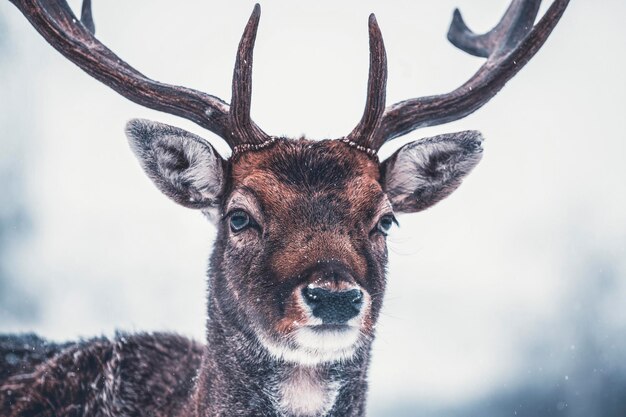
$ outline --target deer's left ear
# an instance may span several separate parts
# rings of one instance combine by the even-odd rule
[[[382,163],[381,170],[383,187],[392,204],[394,211],[401,213],[417,212],[425,209],[435,204],[449,195],[460,185],[464,177],[478,164],[482,156],[482,135],[476,131],[465,131],[419,140],[405,145],[389,158]]]
[[[139,119],[129,121],[126,127],[126,133],[132,149],[146,173],[163,193],[179,204],[189,208],[208,210],[218,206],[225,183],[225,162],[215,150],[203,139],[182,129],[156,122]]]

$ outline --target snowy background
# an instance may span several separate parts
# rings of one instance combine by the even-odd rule
[[[626,413],[626,134],[623,129],[626,106],[626,3],[622,0],[574,0],[544,48],[500,94],[477,113],[461,121],[413,133],[384,147],[383,157],[408,141],[444,132],[479,128],[486,137],[484,161],[453,196],[424,213],[400,217],[401,227],[391,233],[389,287],[371,365],[370,416],[522,416],[623,417]],[[130,117],[145,117],[177,125],[202,135],[226,153],[223,141],[189,122],[139,107],[86,75],[46,44],[9,1],[0,2],[0,332],[34,331],[55,340],[113,334],[114,330],[173,330],[202,340],[205,296],[204,275],[215,229],[199,214],[175,205],[159,193],[141,171],[126,143],[122,127]],[[479,32],[494,26],[507,6],[507,0],[359,1],[315,1],[265,0],[255,54],[253,118],[267,133],[317,138],[338,137],[350,131],[361,116],[365,96],[368,60],[367,15],[375,11],[384,35],[389,59],[388,103],[451,90],[469,78],[482,62],[455,49],[444,39],[454,7],[460,7],[469,25]],[[101,0],[93,4],[98,37],[121,57],[153,79],[203,90],[229,100],[235,50],[253,2],[144,0]]]

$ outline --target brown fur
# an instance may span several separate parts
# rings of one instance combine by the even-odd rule
[[[291,244],[270,260],[273,269],[279,272],[278,279],[287,280],[320,259],[331,259],[341,254],[338,261],[343,262],[362,277],[366,271],[366,265],[351,240],[348,231],[349,226],[358,225],[362,220],[364,212],[374,215],[385,200],[384,194],[379,181],[379,172],[377,163],[364,153],[355,151],[342,142],[328,141],[324,143],[328,148],[326,152],[345,164],[345,170],[355,176],[339,184],[330,183],[320,190],[312,189],[302,189],[298,185],[287,183],[268,170],[276,160],[276,154],[293,152],[296,148],[321,147],[321,143],[302,139],[295,142],[282,141],[275,144],[272,148],[257,152],[250,152],[241,156],[233,166],[232,173],[234,187],[252,190],[260,206],[261,211],[271,213],[279,222],[268,225],[268,233],[288,234],[283,239]],[[303,217],[298,215],[297,208],[302,198],[313,199],[322,197],[331,189],[344,195],[349,204],[342,209],[348,213],[347,221],[332,228],[303,228],[297,221]],[[316,254],[309,258],[307,254]]]

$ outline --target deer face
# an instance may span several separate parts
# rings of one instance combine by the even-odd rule
[[[368,338],[379,310],[384,289],[384,268],[386,261],[385,236],[394,219],[392,206],[382,190],[378,165],[366,155],[338,141],[297,141],[279,140],[270,149],[242,154],[232,165],[232,185],[223,204],[224,219],[220,231],[224,244],[224,269],[229,271],[227,278],[232,278],[231,288],[243,302],[247,318],[253,323],[262,342],[275,355],[300,362],[330,360],[349,356],[362,338]]]
[[[222,159],[207,142],[183,130],[154,122],[136,120],[130,122],[127,131],[131,145],[146,172],[163,192],[179,204],[212,213],[219,230],[212,266],[212,298],[223,311],[245,325],[270,355],[289,361],[307,364],[330,362],[350,358],[361,345],[371,340],[385,290],[386,236],[398,213],[422,210],[447,196],[481,159],[480,135],[475,132],[464,132],[423,140],[407,145],[382,164],[368,154],[341,141],[320,141],[276,139],[267,148],[242,153],[227,161]]]

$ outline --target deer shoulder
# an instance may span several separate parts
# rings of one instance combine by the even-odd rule
[[[5,367],[13,366],[13,376],[6,376],[0,383],[0,415],[8,417],[89,416],[172,416],[181,410],[193,387],[202,356],[202,346],[181,336],[167,333],[142,333],[133,335],[119,334],[112,339],[102,337],[63,345],[52,344],[31,335],[0,338],[0,348]]]

